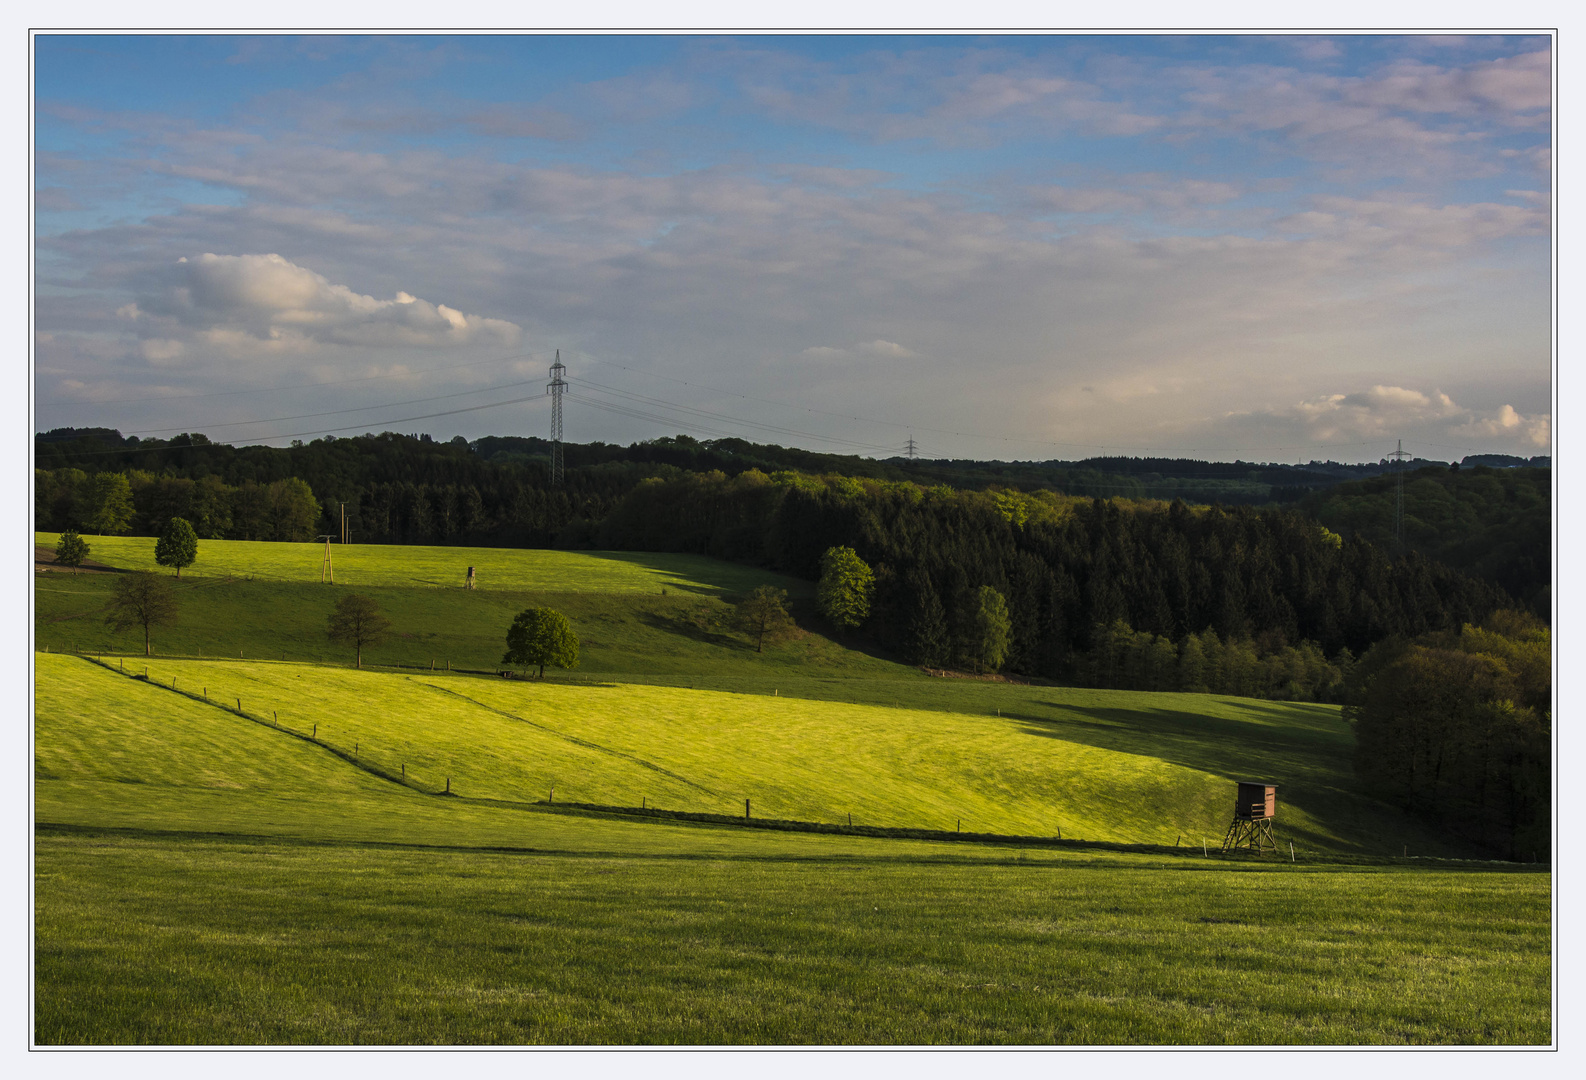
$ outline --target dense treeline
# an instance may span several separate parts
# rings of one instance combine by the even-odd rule
[[[1509,602],[1503,591],[1409,550],[1402,559],[1372,542],[1348,499],[1333,503],[1348,539],[1297,512],[1246,507],[1191,508],[1180,502],[1087,498],[1071,493],[924,486],[898,477],[896,463],[868,463],[891,478],[757,469],[744,463],[786,454],[819,462],[829,457],[727,440],[706,444],[681,436],[628,447],[568,445],[565,483],[552,488],[545,465],[549,445],[538,439],[432,440],[389,433],[279,448],[218,446],[194,434],[159,443],[124,440],[114,433],[57,432],[40,438],[36,528],[161,535],[173,517],[185,518],[202,538],[303,539],[335,531],[344,506],[354,541],[611,548],[695,552],[767,566],[814,580],[827,549],[851,546],[875,571],[874,606],[863,633],[884,646],[921,663],[984,667],[974,642],[985,617],[985,587],[1005,602],[1011,635],[1001,666],[1015,672],[1112,685],[1145,685],[1334,699],[1349,659],[1385,637],[1457,627]],[[1529,507],[1524,469],[1496,475],[1467,469],[1470,491],[1517,491],[1504,505]],[[1136,478],[1189,463],[1119,460]],[[1234,482],[1243,466],[1205,466],[1207,483]],[[1445,471],[1407,483],[1407,501],[1425,485],[1443,491]],[[1224,651],[1201,676],[1195,652]],[[1364,485],[1367,500],[1380,496],[1382,483]],[[732,469],[699,469],[711,461],[730,461]],[[1524,566],[1513,581],[1533,580]]]
[[[1551,647],[1549,631],[1527,613],[1498,611],[1482,623],[1422,635],[1412,640],[1396,636],[1379,643],[1363,656],[1350,676],[1345,716],[1356,727],[1356,770],[1373,792],[1449,832],[1514,858],[1546,857],[1551,847]]]
[[[68,443],[40,441],[35,489],[36,529],[102,531],[89,525],[100,504],[95,492],[98,475],[124,475],[131,486],[134,512],[123,531],[157,536],[173,515],[192,521],[200,536],[233,539],[294,539],[337,531],[343,505],[355,541],[385,543],[448,543],[515,546],[580,546],[590,527],[638,480],[658,470],[642,463],[611,462],[568,471],[565,483],[553,489],[544,466],[536,462],[498,464],[482,459],[463,441],[441,444],[423,438],[387,434],[349,439],[324,439],[287,448],[225,446],[194,436],[111,451],[102,440],[83,438]],[[286,504],[256,495],[292,481],[305,486],[312,509],[306,526],[283,514]]]
[[[1403,546],[1443,563],[1493,581],[1542,618],[1550,618],[1552,569],[1551,468],[1494,468],[1479,466],[1472,468],[1422,468],[1403,476]],[[1344,536],[1358,536],[1390,551],[1396,548],[1394,522],[1398,480],[1391,475],[1340,484],[1330,490],[1308,496],[1301,508]]]
[[[601,522],[595,537],[600,547],[696,552],[764,564],[806,578],[817,577],[820,557],[831,547],[851,547],[875,570],[875,597],[868,631],[876,640],[920,662],[974,655],[971,640],[982,585],[1005,597],[1013,634],[1005,666],[1018,673],[1105,681],[1107,672],[1081,656],[1097,651],[1115,624],[1174,643],[1209,629],[1221,644],[1249,642],[1258,660],[1309,641],[1329,657],[1359,653],[1390,634],[1414,635],[1483,617],[1508,600],[1501,590],[1412,553],[1397,560],[1358,538],[1347,541],[1296,512],[1079,499],[1050,493],[974,492],[854,479],[750,472],[730,478],[720,473],[644,481]],[[1329,673],[1308,679],[1313,695],[1338,679]]]

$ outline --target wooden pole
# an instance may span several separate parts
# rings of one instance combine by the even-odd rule
[[[451,793],[450,780],[449,776],[446,779],[446,793],[449,794]]]
[[[750,801],[747,797],[745,800],[745,816],[746,820],[750,818]]]
[[[317,722],[313,724],[311,739],[312,738],[317,740]]]
[[[1290,842],[1291,852],[1291,863],[1296,862],[1294,849],[1292,841]]]

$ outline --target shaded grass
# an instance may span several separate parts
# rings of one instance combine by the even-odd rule
[[[513,855],[43,832],[36,843],[37,1040],[42,1043],[676,1043],[1083,1044],[1543,1043],[1549,1042],[1548,876],[1430,872],[1162,870],[1120,862],[971,864]]]
[[[567,615],[581,640],[581,670],[670,680],[795,678],[815,675],[925,679],[918,671],[849,650],[819,632],[809,632],[757,654],[745,640],[717,629],[729,606],[719,598],[686,594],[478,591],[377,587],[360,590],[375,598],[394,625],[390,640],[364,650],[364,664],[457,667],[494,670],[503,658],[506,629],[518,612],[529,606],[551,606]],[[352,650],[333,645],[325,635],[328,617],[342,591],[325,586],[215,578],[187,578],[176,584],[179,612],[175,626],[154,628],[153,647],[157,653],[352,663]],[[118,633],[105,626],[102,615],[115,579],[112,575],[66,576],[40,581],[35,592],[37,648],[55,650],[117,651],[142,655],[142,630]]]

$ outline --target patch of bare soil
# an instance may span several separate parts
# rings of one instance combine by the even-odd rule
[[[921,670],[930,676],[939,678],[956,679],[1002,683],[1017,685],[1045,685],[1042,681],[993,673],[989,674],[977,674],[948,669],[938,669],[926,667]]]
[[[35,544],[35,573],[69,573],[73,572],[71,567],[57,565],[54,550],[50,547]],[[118,569],[93,560],[85,560],[77,570],[81,573],[109,574],[120,573]]]

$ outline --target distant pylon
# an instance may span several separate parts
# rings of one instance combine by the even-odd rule
[[[567,385],[564,379],[566,368],[560,361],[558,348],[555,357],[555,362],[549,370],[551,380],[546,389],[553,399],[552,414],[552,440],[553,444],[550,477],[551,484],[556,485],[562,483],[564,467],[562,442],[563,436],[562,397]]]
[[[1402,438],[1397,443],[1397,449],[1389,455],[1394,461],[1394,469],[1396,482],[1395,514],[1394,519],[1396,544],[1402,547],[1403,495],[1403,483],[1402,462],[1404,458],[1412,456],[1407,452],[1403,451],[1402,444]]]
[[[907,440],[906,449],[906,455],[908,459],[912,460],[916,458],[917,452],[917,445],[911,434]]]

